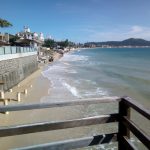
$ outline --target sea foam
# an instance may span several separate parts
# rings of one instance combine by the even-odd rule
[[[73,95],[76,97],[81,98],[81,97],[78,92],[77,88],[72,86],[65,82],[62,82],[62,84],[66,89],[67,87],[68,91],[70,91],[72,94]]]
[[[76,55],[70,54],[72,55],[68,54],[66,55],[59,60],[64,62],[68,61],[66,62],[79,61],[87,61],[88,60],[88,56],[80,55]]]

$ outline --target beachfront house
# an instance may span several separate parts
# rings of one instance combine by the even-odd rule
[[[44,42],[44,37],[43,33],[39,33],[39,34],[35,32],[31,32],[30,29],[31,28],[29,28],[25,26],[24,25],[24,29],[23,31],[16,34],[16,35],[18,38],[16,41],[16,45],[18,46],[29,47],[36,48],[37,50],[41,50],[40,49]]]

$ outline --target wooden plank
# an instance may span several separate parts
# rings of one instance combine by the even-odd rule
[[[149,150],[150,148],[150,137],[141,129],[132,121],[126,117],[124,117],[123,116],[122,121],[124,124],[124,126],[125,124],[127,128],[131,130],[130,131],[144,144]]]
[[[10,105],[6,106],[0,106],[0,112],[11,111],[19,111],[26,110],[39,109],[48,108],[59,107],[70,106],[81,105],[90,104],[88,105],[92,104],[107,103],[113,102],[117,102],[121,99],[118,97],[107,97],[103,98],[98,98],[82,99],[66,101],[62,101],[50,103],[41,103],[25,104]]]
[[[121,118],[124,116],[128,116],[126,117],[130,118],[130,107],[127,105],[126,104],[122,99],[119,103],[119,118],[118,131],[119,135],[118,133],[119,136],[118,141],[118,149],[120,150],[124,149],[124,146],[122,138],[123,136],[127,136],[129,139],[130,135],[130,132],[128,128],[123,124]]]
[[[77,127],[92,125],[99,124],[108,123],[113,122],[118,120],[118,114],[112,114],[110,115],[97,116],[78,119],[64,121],[54,122],[44,122],[31,124],[21,125],[5,127],[1,127],[0,130],[0,137],[10,136],[15,135],[25,134],[39,132],[48,131],[52,130],[63,129]]]
[[[111,142],[116,142],[117,140],[117,133],[112,133],[110,134],[106,134],[94,136],[81,138],[76,139],[72,139],[64,141],[57,142],[51,143],[49,143],[38,145],[26,147],[20,148],[15,149],[17,150],[42,150],[40,149],[49,150],[68,150],[73,149],[86,147],[95,145],[104,144]]]
[[[131,107],[144,116],[148,119],[150,120],[150,110],[146,109],[140,104],[138,103],[134,100],[129,97],[125,97],[121,99],[124,100],[126,104],[130,106]]]

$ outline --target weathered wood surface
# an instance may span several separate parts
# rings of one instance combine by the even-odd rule
[[[147,109],[143,107],[144,106],[138,103],[134,100],[129,97],[125,97],[121,99],[124,100],[124,101],[127,105],[131,107],[144,116],[148,119],[150,120],[150,110]]]
[[[117,133],[112,133],[110,134],[106,134],[94,136],[81,138],[76,139],[72,139],[64,141],[56,142],[52,143],[48,143],[39,145],[32,146],[21,148],[17,148],[17,150],[42,150],[40,149],[49,150],[67,150],[79,148],[91,146],[102,144],[104,144],[112,142],[116,142],[117,140]]]
[[[123,142],[122,137],[127,136],[129,139],[130,135],[130,132],[128,128],[124,125],[121,119],[123,116],[128,116],[126,117],[130,118],[130,107],[127,105],[126,105],[125,101],[121,99],[121,101],[119,103],[119,117],[118,132],[119,133],[118,136],[119,136],[118,141],[119,142],[118,145],[118,149],[120,150],[124,149],[124,145]]]
[[[59,107],[70,106],[81,105],[90,104],[88,105],[92,104],[107,103],[113,102],[117,102],[121,99],[118,97],[106,97],[104,98],[97,98],[85,99],[81,99],[69,101],[61,101],[50,103],[41,103],[25,104],[10,105],[6,106],[0,106],[0,112],[11,111],[17,111],[26,110],[39,109],[48,108]]]
[[[0,137],[10,136],[15,135],[25,134],[39,132],[55,130],[62,129],[78,127],[92,125],[107,123],[117,121],[118,119],[118,114],[110,114],[112,115],[107,115],[91,117],[78,119],[70,120],[66,121],[52,122],[44,122],[31,124],[21,125],[5,127],[1,127],[0,130]]]
[[[0,137],[10,136],[24,134],[40,132],[47,131],[62,129],[63,129],[93,125],[112,122],[117,121],[119,122],[119,128],[118,133],[115,133],[102,135],[92,137],[84,138],[77,139],[65,141],[53,143],[49,143],[45,144],[22,148],[20,149],[30,149],[28,150],[35,149],[66,150],[75,148],[79,148],[94,145],[107,143],[113,140],[112,139],[119,142],[118,146],[119,150],[136,150],[136,148],[133,144],[129,139],[129,135],[130,131],[149,149],[150,149],[150,137],[132,121],[130,119],[130,108],[134,109],[139,113],[148,119],[150,119],[150,111],[146,109],[135,101],[128,97],[118,98],[120,97],[106,97],[104,98],[82,99],[75,100],[71,101],[65,101],[50,103],[44,103],[24,104],[18,105],[0,106],[0,112],[13,111],[30,110],[34,109],[38,109],[58,107],[70,106],[90,104],[96,104],[114,102],[119,102],[119,112],[120,113],[107,115],[90,117],[78,119],[64,121],[54,122],[45,122],[30,124],[13,126],[5,127],[1,127],[0,130]]]
[[[150,137],[141,129],[132,121],[126,117],[123,117],[122,120],[123,123],[126,127],[127,128],[142,142],[149,150],[150,148]]]

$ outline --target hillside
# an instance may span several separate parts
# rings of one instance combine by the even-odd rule
[[[98,47],[106,45],[111,46],[150,46],[150,41],[149,41],[142,39],[131,38],[121,41],[114,41],[100,42],[91,42],[85,43],[85,46],[94,45]]]

